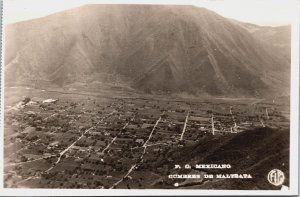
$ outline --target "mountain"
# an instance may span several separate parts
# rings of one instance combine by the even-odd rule
[[[253,24],[245,23],[241,25],[250,32],[253,36],[261,41],[271,45],[277,49],[278,50],[279,50],[288,57],[290,57],[291,51],[291,26],[289,25],[276,27],[262,26],[255,25]]]
[[[214,174],[251,174],[252,179],[227,179],[211,180],[200,183],[196,181],[182,184],[181,188],[192,189],[231,189],[235,190],[256,189],[270,189],[277,190],[282,187],[273,185],[268,182],[267,177],[268,173],[273,169],[279,169],[283,171],[285,175],[285,180],[283,185],[289,186],[289,130],[282,130],[266,128],[258,128],[232,135],[207,137],[200,139],[197,143],[170,151],[166,153],[163,159],[154,164],[150,164],[156,169],[165,164],[170,165],[169,169],[173,169],[169,174],[186,174],[190,173],[184,169],[179,170],[173,168],[174,163],[183,166],[187,164],[194,166],[197,164],[230,164],[232,168],[224,169],[192,169],[195,170],[193,174],[198,171],[208,172]],[[164,185],[159,184],[155,185],[160,188]],[[163,181],[168,183],[168,180]]]
[[[248,29],[244,23],[225,18],[209,10],[192,6],[160,5],[87,5],[81,7],[50,15],[46,17],[8,25],[5,30],[5,84],[26,83],[28,82],[38,84],[45,82],[52,85],[64,86],[77,82],[82,82],[89,84],[96,82],[104,82],[110,84],[126,86],[149,93],[162,92],[184,92],[195,94],[256,96],[289,94],[290,57],[271,43],[276,39],[264,42],[259,38],[262,33],[255,34]]]

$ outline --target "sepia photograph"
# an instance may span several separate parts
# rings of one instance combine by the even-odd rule
[[[298,163],[299,59],[299,47],[299,43],[293,42],[294,37],[299,37],[299,21],[297,26],[299,2],[290,0],[227,0],[154,1],[40,0],[5,0],[3,4],[2,59],[1,82],[2,110],[1,129],[3,136],[1,143],[3,149],[1,178],[3,190],[21,192],[25,188],[28,195],[34,189],[57,189],[74,194],[85,191],[100,195],[132,191],[138,192],[133,194],[152,194],[150,190],[167,194],[212,194],[217,191],[223,191],[227,194],[270,194],[290,195],[298,193]]]

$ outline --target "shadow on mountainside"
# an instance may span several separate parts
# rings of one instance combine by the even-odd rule
[[[182,187],[180,188],[197,189],[231,189],[235,190],[270,189],[281,189],[281,186],[274,186],[268,182],[267,175],[273,169],[279,169],[284,172],[285,178],[283,185],[289,186],[289,130],[277,130],[267,127],[263,128],[258,128],[236,134],[221,136],[223,135],[210,136],[202,138],[195,144],[191,146],[180,148],[176,150],[171,150],[167,155],[168,158],[172,158],[172,164],[179,164],[183,165],[188,164],[195,167],[195,164],[230,164],[232,169],[193,169],[196,170],[213,174],[251,174],[252,179],[216,179],[198,183],[188,187]]]

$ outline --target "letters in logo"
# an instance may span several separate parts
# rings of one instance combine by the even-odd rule
[[[285,178],[284,174],[281,170],[277,169],[274,169],[270,171],[268,175],[268,181],[272,184],[276,186],[279,186],[283,184]]]

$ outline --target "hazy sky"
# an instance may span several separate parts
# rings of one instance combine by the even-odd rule
[[[57,12],[91,3],[127,4],[125,3],[156,4],[189,4],[207,8],[216,12],[223,16],[246,22],[254,23],[260,25],[266,25],[275,26],[291,24],[292,10],[296,8],[297,0],[4,0],[4,24],[12,23],[25,20],[41,17]]]

